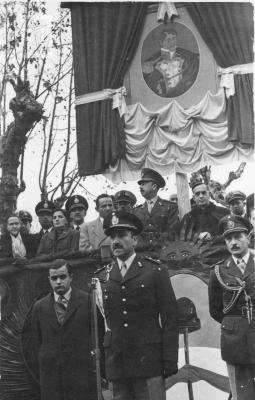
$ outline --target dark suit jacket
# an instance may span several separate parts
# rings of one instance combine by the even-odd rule
[[[73,287],[64,322],[62,326],[58,323],[54,307],[54,297],[52,292],[34,304],[32,312],[33,344],[35,351],[37,355],[38,365],[36,369],[39,374],[41,396],[41,400],[95,400],[96,396],[96,390],[95,375],[90,352],[91,350],[91,319],[88,294]]]
[[[220,276],[226,287],[221,284],[216,276],[215,269],[217,265],[212,269],[209,282],[209,307],[211,316],[218,322],[221,323],[221,345],[222,359],[232,364],[255,364],[255,311],[254,313],[253,320],[249,326],[247,318],[241,315],[245,312],[245,296],[244,291],[239,295],[233,306],[227,313],[223,313],[224,307],[231,303],[234,294],[234,290],[229,290],[230,287],[237,288],[241,286],[238,280],[245,282],[245,290],[251,297],[254,309],[255,301],[255,270],[254,257],[251,253],[245,269],[244,276],[236,265],[232,257],[218,264]]]
[[[12,241],[11,236],[8,232],[1,237],[0,242],[0,258],[13,258],[12,247]],[[33,235],[31,234],[25,234],[21,232],[21,236],[25,247],[27,255],[26,256],[27,258],[31,258],[35,256],[36,248],[36,243]]]
[[[178,328],[177,323],[176,300],[167,271],[164,266],[158,266],[151,262],[136,256],[124,278],[121,276],[117,262],[113,262],[109,277],[102,285],[105,315],[110,331],[106,332],[104,341],[105,353],[106,377],[111,380],[117,380],[131,377],[140,378],[147,378],[162,375],[165,361],[176,363],[178,358]],[[161,319],[161,326],[159,322],[159,314]]]

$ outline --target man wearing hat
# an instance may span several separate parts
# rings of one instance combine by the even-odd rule
[[[86,215],[88,208],[88,203],[86,199],[83,196],[79,195],[75,195],[70,197],[67,201],[65,205],[66,210],[69,214],[73,229],[80,231],[81,226],[84,222],[84,219]]]
[[[37,233],[34,235],[37,243],[36,250],[38,249],[41,239],[43,235],[51,231],[53,226],[53,214],[54,206],[53,202],[52,202],[48,200],[43,200],[36,205],[35,210],[36,214],[38,217],[39,222],[41,226],[41,230]]]
[[[250,400],[255,398],[255,269],[254,258],[249,249],[249,239],[248,235],[250,228],[250,224],[248,220],[238,216],[229,215],[222,218],[219,224],[219,230],[224,236],[227,247],[231,255],[228,259],[220,262],[213,266],[210,276],[209,285],[209,306],[211,317],[221,324],[221,351],[223,360],[226,361],[233,400]]]
[[[21,232],[25,233],[26,234],[30,234],[32,221],[32,217],[30,213],[29,212],[24,210],[20,210],[18,213],[18,216],[21,222]]]
[[[104,225],[105,232],[111,239],[111,245],[115,260],[102,271],[99,271],[98,276],[102,283],[103,312],[105,319],[106,331],[104,340],[106,376],[113,383],[113,399],[120,400],[128,399],[151,400],[166,400],[166,393],[163,379],[177,373],[178,349],[178,338],[177,307],[175,297],[166,268],[156,260],[143,258],[136,255],[135,250],[137,239],[143,228],[142,224],[138,217],[133,214],[122,211],[113,211],[105,218]]]
[[[216,206],[210,199],[209,189],[202,179],[198,178],[191,181],[190,186],[192,190],[194,204],[192,207],[191,211],[185,214],[181,222],[180,236],[180,240],[197,242],[198,241],[204,242],[214,240],[220,240],[219,235],[218,224],[221,218],[230,213],[227,208]]]
[[[159,189],[165,187],[165,180],[158,172],[149,168],[144,168],[141,174],[141,178],[138,182],[142,196],[145,198],[145,202],[134,209],[134,213],[142,222],[144,226],[144,230],[142,237],[145,241],[155,243],[157,239],[159,239],[163,237],[171,241],[175,239],[175,234],[179,227],[178,207],[177,204],[160,198],[158,194]]]
[[[122,210],[123,211],[132,212],[133,208],[135,205],[137,200],[135,195],[131,192],[126,190],[122,190],[117,192],[116,193],[114,196],[114,201],[116,210],[120,211]]]
[[[241,216],[245,218],[247,218],[245,207],[246,196],[243,192],[239,191],[230,191],[226,196],[225,200],[229,207],[231,216],[232,215],[236,215]]]

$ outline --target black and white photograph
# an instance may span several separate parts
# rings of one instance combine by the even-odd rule
[[[254,240],[255,218],[254,195],[254,102],[253,98],[254,48],[254,2],[185,2],[26,0],[0,0],[0,400],[255,400],[255,259]]]

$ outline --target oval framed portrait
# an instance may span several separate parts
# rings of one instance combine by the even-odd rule
[[[148,34],[143,43],[141,55],[141,65],[143,77],[148,87],[159,96],[166,98],[172,98],[180,96],[190,89],[194,84],[198,76],[200,60],[198,43],[194,35],[191,30],[181,23],[174,22],[174,23],[163,24],[155,28]]]

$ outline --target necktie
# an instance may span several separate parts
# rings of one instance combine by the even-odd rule
[[[44,233],[44,235],[48,233],[48,230],[45,230]]]
[[[246,265],[245,261],[243,259],[239,259],[237,264],[242,273],[244,274],[244,272]]]
[[[127,267],[125,263],[122,263],[121,269],[121,273],[122,277],[124,277],[127,271]]]
[[[58,320],[58,321],[62,326],[65,317],[67,305],[68,305],[68,302],[63,295],[60,295],[58,299],[55,303],[55,307]]]
[[[75,228],[78,232],[80,230],[80,226],[76,226],[77,227]]]
[[[153,204],[153,201],[149,201],[148,204],[148,212],[151,213],[153,206],[154,202]]]

